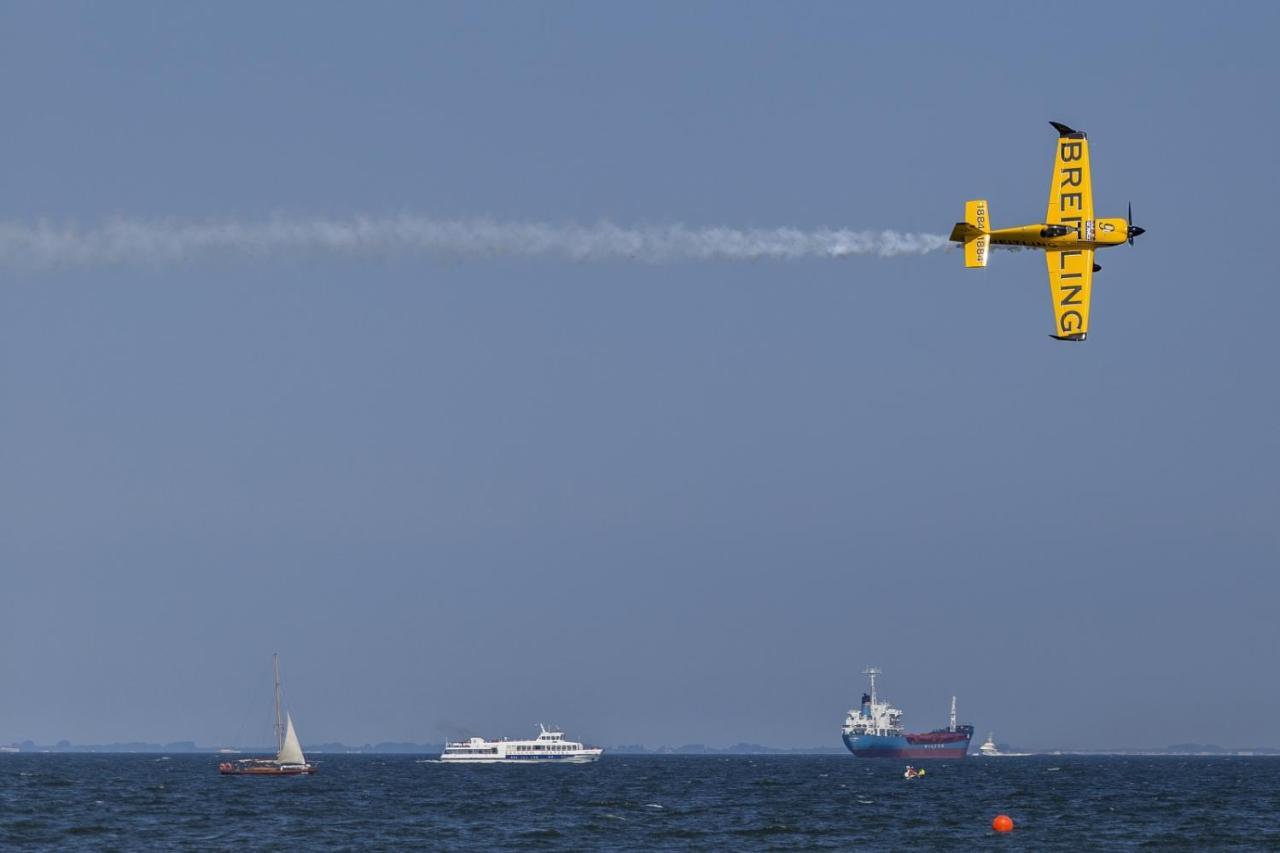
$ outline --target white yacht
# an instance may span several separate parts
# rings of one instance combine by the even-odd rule
[[[581,743],[564,740],[563,732],[548,729],[539,724],[540,734],[533,740],[509,740],[505,738],[492,741],[479,737],[473,737],[466,741],[446,743],[440,758],[444,763],[586,763],[596,761],[603,752],[602,748],[585,746]]]
[[[1031,753],[1013,753],[1000,751],[994,741],[993,733],[989,733],[987,740],[979,746],[978,755],[985,757],[1025,757]]]

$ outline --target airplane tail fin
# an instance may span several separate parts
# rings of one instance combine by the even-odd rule
[[[983,234],[964,240],[965,265],[968,268],[978,268],[986,266],[989,258],[989,235]]]
[[[990,241],[990,226],[988,205],[986,200],[969,200],[965,206],[965,221],[956,224],[951,235],[951,240],[963,243],[964,247],[965,265],[970,268],[986,266],[989,255]]]

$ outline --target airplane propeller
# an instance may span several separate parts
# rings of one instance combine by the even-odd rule
[[[1128,208],[1127,226],[1128,245],[1134,246],[1134,238],[1145,233],[1145,229],[1132,225],[1132,205],[1130,201]]]

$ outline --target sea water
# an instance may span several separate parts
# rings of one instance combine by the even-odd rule
[[[926,762],[924,779],[904,780],[904,762],[836,756],[665,757],[609,755],[593,765],[446,765],[414,755],[308,755],[318,772],[308,777],[222,777],[215,755],[0,754],[0,848],[168,850],[299,849],[513,849],[615,850],[896,849],[1022,849],[1026,850],[1280,848],[1280,757],[1090,757],[1042,756]],[[1012,817],[1017,828],[1007,837],[992,833],[991,819],[1000,812]]]

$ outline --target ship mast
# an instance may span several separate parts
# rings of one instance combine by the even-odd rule
[[[278,659],[278,653],[273,653],[273,660],[275,679],[275,689],[274,693],[275,705],[275,731],[277,750],[277,754],[281,750],[283,745],[284,729],[281,714],[281,686]]]
[[[953,694],[951,698],[950,718],[949,731],[954,733],[957,729],[956,702],[956,698]]]
[[[870,679],[870,693],[872,707],[877,703],[876,684],[876,676],[882,671],[874,667],[869,667],[863,670],[865,675],[868,675]]]

